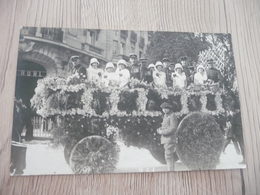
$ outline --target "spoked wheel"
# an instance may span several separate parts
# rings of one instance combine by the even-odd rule
[[[68,140],[65,145],[64,148],[64,156],[67,163],[68,164],[69,164],[71,152],[76,144],[77,144],[78,141],[74,139],[75,140],[70,141]]]
[[[112,172],[115,168],[119,158],[119,149],[117,145],[112,143],[108,140],[100,136],[90,136],[83,139],[77,143],[71,152],[70,159],[70,166],[73,172],[77,174],[105,173]]]

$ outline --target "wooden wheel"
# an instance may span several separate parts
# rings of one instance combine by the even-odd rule
[[[163,164],[166,164],[164,150],[163,145],[155,147],[151,149],[149,149],[149,150],[152,156],[158,161]],[[175,162],[179,160],[179,158],[176,152],[174,154],[174,160]]]
[[[68,140],[65,145],[64,148],[64,156],[67,163],[68,164],[69,164],[71,152],[76,144],[77,144],[78,141],[74,139],[71,141]]]
[[[70,166],[74,173],[79,174],[102,173],[106,173],[111,172],[114,170],[119,158],[119,149],[117,145],[113,144],[108,140],[100,136],[90,136],[83,139],[77,143],[71,152],[70,159]]]

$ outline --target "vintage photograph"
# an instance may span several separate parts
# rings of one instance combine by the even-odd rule
[[[208,33],[123,30],[76,29],[33,27],[23,27],[20,32],[17,67],[12,135],[10,175],[94,174],[111,173],[154,172],[199,170],[238,169],[245,168],[244,147],[237,79],[230,34]]]

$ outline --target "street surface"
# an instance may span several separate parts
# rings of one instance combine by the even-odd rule
[[[68,174],[73,174],[69,166],[66,162],[63,153],[63,147],[55,148],[55,149],[50,147],[50,141],[36,141],[34,140],[30,142],[26,142],[27,146],[27,153],[26,160],[27,165],[24,171],[24,175],[33,175]],[[140,149],[132,146],[128,147],[122,143],[118,143],[120,147],[120,156],[119,161],[117,165],[116,173],[131,172],[147,172],[162,171],[166,171],[166,165],[164,165],[154,159],[148,150],[144,149]],[[245,168],[246,164],[239,164],[242,160],[242,155],[238,155],[235,150],[233,145],[231,142],[226,149],[225,154],[223,152],[220,159],[220,163],[217,167],[217,169],[230,169]],[[175,165],[175,171],[185,171],[189,169],[178,160]]]

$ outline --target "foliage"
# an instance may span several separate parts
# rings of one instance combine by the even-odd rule
[[[224,142],[224,138],[219,125],[215,120],[213,116],[203,113],[193,113],[188,115],[183,119],[179,125],[178,129],[177,138],[178,136],[177,152],[180,159],[188,168],[198,170],[214,169],[219,162],[219,160],[223,147]]]
[[[182,90],[175,88],[159,88],[155,89],[148,85],[142,85],[142,88],[127,89],[113,88],[109,87],[105,88],[95,86],[91,86],[89,82],[83,80],[81,83],[73,84],[69,81],[61,78],[46,78],[39,82],[35,90],[35,94],[31,101],[32,106],[35,108],[38,114],[44,117],[59,115],[80,115],[88,117],[95,117],[108,118],[111,116],[115,115],[119,117],[128,116],[160,116],[161,114],[160,104],[165,101],[172,102],[176,102],[179,106],[179,111],[175,113],[180,116],[188,113],[195,109],[191,108],[192,104],[188,105],[188,100],[191,100],[190,96],[200,96],[201,107],[201,111],[215,115],[224,112],[221,96],[223,91],[219,89],[212,90],[210,87],[206,87],[200,91],[195,91],[192,87],[187,90]],[[207,101],[211,100],[215,103],[214,109],[208,109]],[[208,98],[212,96],[214,95],[214,98]]]
[[[164,57],[168,57],[171,61],[176,63],[179,62],[180,57],[183,56],[187,56],[191,63],[196,62],[197,62],[199,52],[207,49],[211,46],[208,42],[201,40],[201,38],[200,37],[196,37],[194,33],[172,32],[155,32],[151,38],[151,42],[148,46],[146,56],[150,61],[151,62],[161,61]]]

